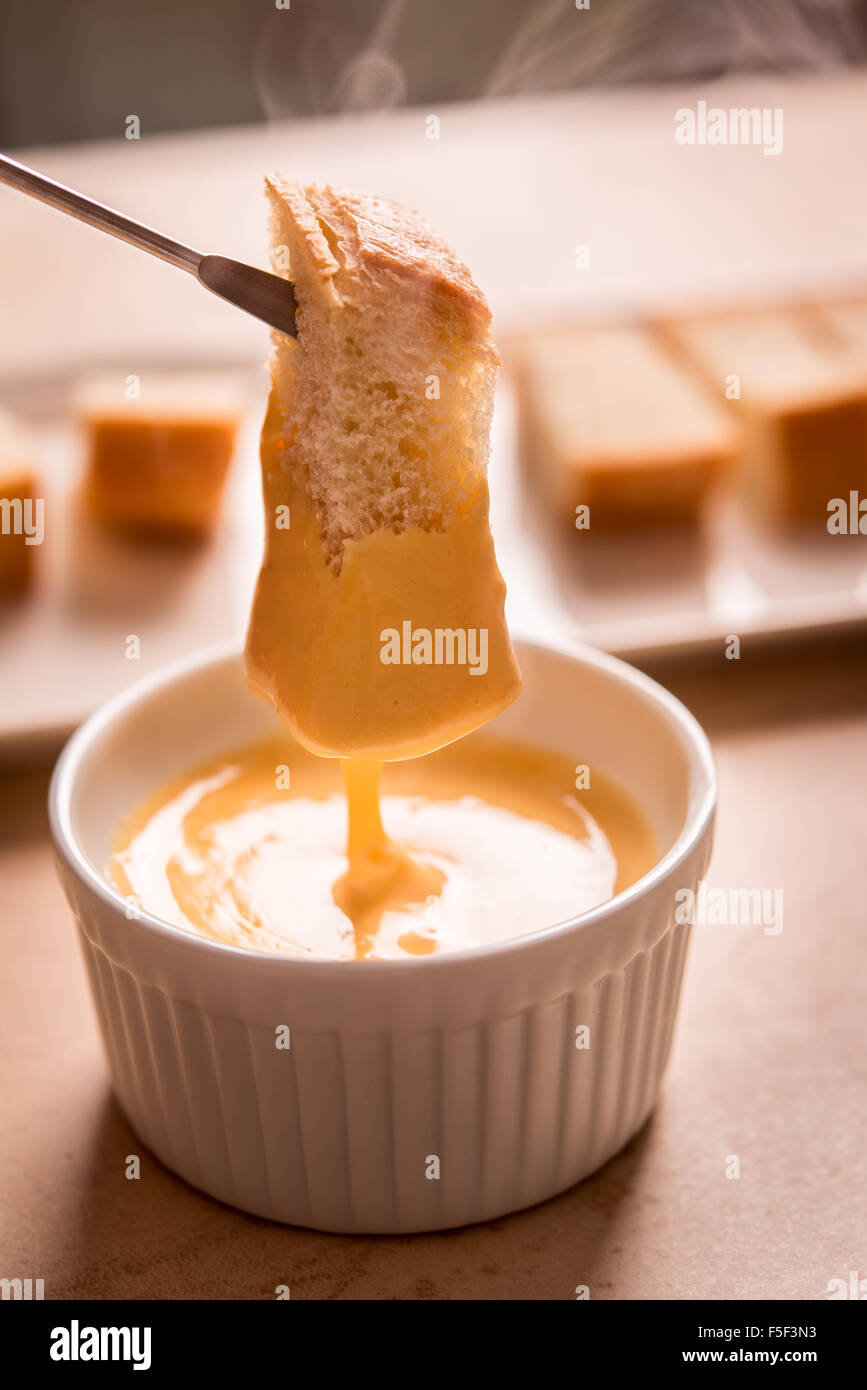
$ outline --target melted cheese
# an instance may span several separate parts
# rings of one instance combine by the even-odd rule
[[[412,525],[400,532],[380,530],[346,543],[340,571],[327,564],[313,507],[286,463],[287,443],[276,396],[273,392],[261,444],[266,524],[265,557],[257,585],[246,648],[247,679],[253,688],[270,701],[293,734],[313,752],[329,757],[387,760],[415,757],[435,750],[485,723],[514,699],[520,688],[520,677],[504,620],[505,587],[497,566],[488,520],[488,488],[482,482],[471,501],[444,531],[426,531]],[[441,643],[442,662],[436,662],[436,633],[469,634],[466,661],[447,661],[449,655],[460,657],[461,639]],[[386,633],[400,634],[399,661],[382,659],[394,654]],[[471,663],[474,647],[484,647],[484,662]],[[403,640],[407,631],[423,635],[416,642]],[[430,634],[429,651],[423,651],[425,634]]]
[[[222,942],[279,954],[346,959],[400,958],[457,950],[534,932],[584,912],[628,886],[651,867],[657,855],[653,835],[637,808],[615,787],[593,772],[591,791],[574,792],[574,759],[479,734],[421,760],[385,766],[381,819],[377,764],[353,760],[345,769],[352,808],[349,828],[338,763],[313,756],[283,735],[209,763],[162,789],[135,813],[119,835],[109,874],[120,891],[160,918]]]
[[[521,680],[504,620],[505,587],[497,565],[489,526],[487,485],[482,481],[470,501],[443,531],[383,529],[346,543],[339,570],[326,562],[316,511],[287,461],[288,442],[275,390],[265,419],[261,446],[267,541],[247,639],[246,667],[249,684],[271,702],[288,728],[312,753],[342,759],[348,808],[347,866],[334,887],[334,900],[355,925],[358,942],[374,940],[380,914],[401,904],[411,909],[440,893],[444,877],[438,868],[413,858],[384,833],[379,808],[379,763],[425,755],[464,736],[502,710],[517,695]]]

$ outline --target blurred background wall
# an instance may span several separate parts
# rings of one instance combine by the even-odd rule
[[[867,0],[589,0],[589,8],[579,9],[573,0],[321,0],[59,0],[0,0],[0,144],[6,147],[111,137],[121,133],[126,115],[137,114],[149,132],[195,129],[273,119],[609,84],[713,79],[730,71],[819,69],[867,60]]]

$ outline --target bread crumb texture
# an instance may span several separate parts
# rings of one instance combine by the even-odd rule
[[[388,200],[315,185],[301,187],[273,175],[265,180],[272,210],[273,270],[294,282],[298,304],[298,339],[275,334],[271,370],[286,435],[276,466],[290,470],[309,497],[320,525],[325,563],[340,570],[345,541],[388,529],[399,532],[411,526],[441,532],[456,515],[471,506],[486,478],[493,394],[498,358],[490,333],[490,310],[466,268],[417,215]]]

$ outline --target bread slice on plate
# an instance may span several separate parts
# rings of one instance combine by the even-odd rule
[[[591,532],[695,522],[708,495],[733,462],[737,431],[724,412],[643,327],[603,325],[533,334],[517,348],[517,377],[522,449],[531,478],[547,489],[561,513]]]
[[[867,373],[853,358],[811,333],[801,313],[790,308],[699,315],[666,321],[659,329],[710,389],[720,394],[737,389],[730,403],[744,430],[740,472],[745,498],[762,516],[779,521],[803,521],[826,526],[829,498],[848,495],[850,488],[867,490]]]
[[[76,409],[84,435],[86,452],[84,494],[91,513],[108,528],[131,535],[200,540],[215,528],[244,407],[240,394],[218,374],[148,372],[129,385],[123,376],[90,378],[78,385]]]

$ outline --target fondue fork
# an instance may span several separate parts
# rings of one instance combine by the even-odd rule
[[[31,169],[4,155],[0,155],[0,183],[6,184],[194,275],[200,284],[223,299],[288,335],[297,336],[295,317],[296,303],[293,286],[287,280],[251,266],[218,255],[204,254],[180,243]]]

